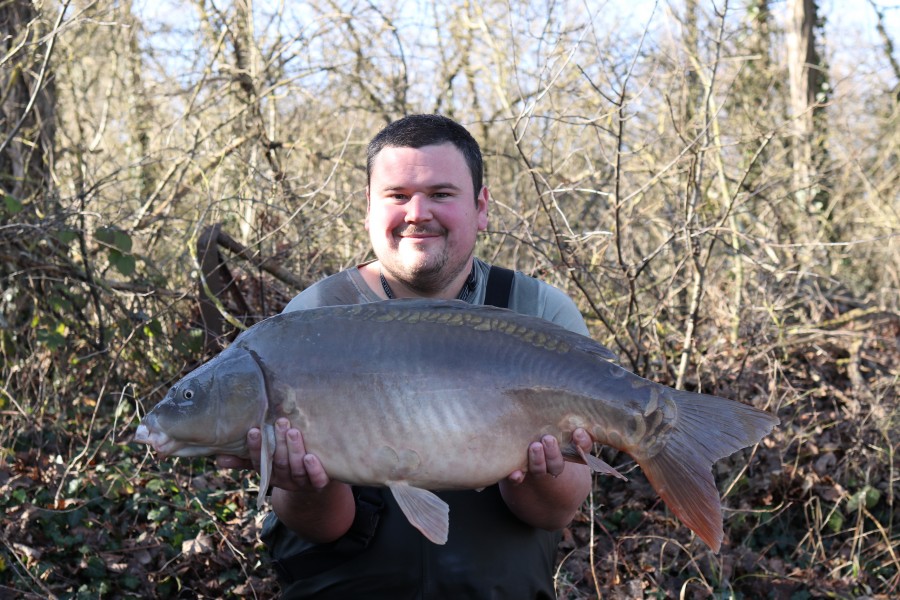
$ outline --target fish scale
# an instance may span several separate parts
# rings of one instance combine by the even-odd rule
[[[549,433],[567,445],[575,428],[582,425],[593,439],[630,454],[674,513],[717,552],[723,537],[720,499],[711,472],[712,463],[758,441],[779,422],[765,411],[727,399],[675,390],[636,376],[614,363],[615,355],[595,341],[541,319],[491,307],[480,307],[457,301],[395,300],[360,305],[326,307],[274,316],[243,332],[228,349],[177,383],[140,424],[134,440],[150,444],[161,453],[183,456],[224,453],[246,454],[245,433],[252,427],[262,428],[261,489],[268,489],[274,445],[274,421],[284,416],[303,432],[306,450],[318,456],[329,476],[350,484],[389,486],[406,517],[431,541],[445,543],[449,531],[447,507],[431,490],[483,488],[526,466],[528,444]],[[579,459],[598,472],[622,476],[598,458],[583,454]]]

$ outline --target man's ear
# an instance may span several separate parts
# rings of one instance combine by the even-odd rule
[[[487,229],[488,221],[490,196],[488,188],[483,186],[476,200],[476,207],[478,214],[478,230],[483,231]]]
[[[370,230],[369,229],[369,216],[371,203],[370,200],[370,189],[367,184],[365,191],[367,204],[366,209],[366,215],[364,221],[364,226],[366,231]]]

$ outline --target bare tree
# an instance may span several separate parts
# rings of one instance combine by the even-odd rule
[[[801,206],[811,211],[821,212],[826,208],[828,193],[822,170],[826,156],[825,106],[828,95],[828,84],[827,73],[817,45],[817,32],[819,28],[819,9],[816,0],[789,0],[788,7],[791,15],[787,36],[787,42],[790,102],[794,133],[793,162],[796,196]]]
[[[45,20],[32,3],[26,0],[16,0],[0,4],[0,37],[2,44],[4,65],[0,73],[0,87],[3,91],[0,108],[0,185],[5,193],[19,205],[33,214],[46,214],[53,211],[52,194],[43,194],[48,188],[54,167],[55,116],[55,99],[51,59],[58,33],[56,28],[66,12],[68,2],[61,5],[55,26]]]

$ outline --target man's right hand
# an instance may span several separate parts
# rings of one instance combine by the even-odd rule
[[[332,541],[344,533],[351,526],[355,512],[355,505],[351,487],[344,483],[330,479],[318,457],[306,451],[301,432],[290,426],[288,419],[280,418],[275,423],[275,447],[270,481],[272,488],[272,506],[279,519],[289,528],[305,539],[320,542]],[[246,459],[228,455],[218,455],[217,465],[226,468],[252,468],[259,472],[261,457],[261,431],[253,427],[248,433],[247,440],[250,458]]]
[[[290,426],[288,419],[280,418],[275,422],[275,448],[272,467],[271,486],[290,491],[300,491],[314,489],[322,489],[328,485],[330,480],[318,458],[306,451],[301,432]],[[247,444],[250,456],[248,459],[230,455],[217,455],[217,466],[224,468],[253,469],[260,473],[261,455],[261,430],[254,427],[247,432]]]
[[[289,491],[302,491],[321,490],[328,486],[330,480],[317,456],[306,452],[301,431],[291,427],[288,419],[280,418],[275,422],[275,448],[272,467],[271,482],[273,486]],[[259,429],[253,428],[248,433],[248,445],[253,466],[258,472],[260,468],[261,436]]]

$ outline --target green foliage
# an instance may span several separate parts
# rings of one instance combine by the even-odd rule
[[[8,217],[14,216],[22,211],[23,207],[22,203],[13,196],[9,194],[5,194],[3,198],[2,210],[1,214]]]
[[[19,474],[41,456],[33,451],[19,452],[17,463],[7,463],[2,472],[13,475],[0,489],[0,511],[10,520],[3,535],[15,534],[20,561],[11,562],[6,552],[0,553],[0,585],[42,592],[29,578],[50,582],[55,595],[77,598],[111,594],[124,597],[167,598],[178,594],[187,576],[209,579],[209,587],[194,589],[202,597],[241,597],[234,582],[244,577],[236,566],[237,556],[229,549],[232,545],[253,548],[255,528],[241,483],[224,473],[213,476],[191,477],[187,472],[210,471],[205,461],[165,463],[141,470],[147,454],[143,447],[104,441],[93,446],[98,458],[112,458],[116,461],[83,466],[60,491],[36,481],[25,488]],[[177,561],[179,557],[194,564],[187,573]]]
[[[106,249],[110,264],[116,268],[122,275],[129,276],[134,274],[136,266],[136,260],[132,252],[132,238],[122,230],[115,226],[105,226],[97,229],[94,233],[94,237],[102,247]]]

